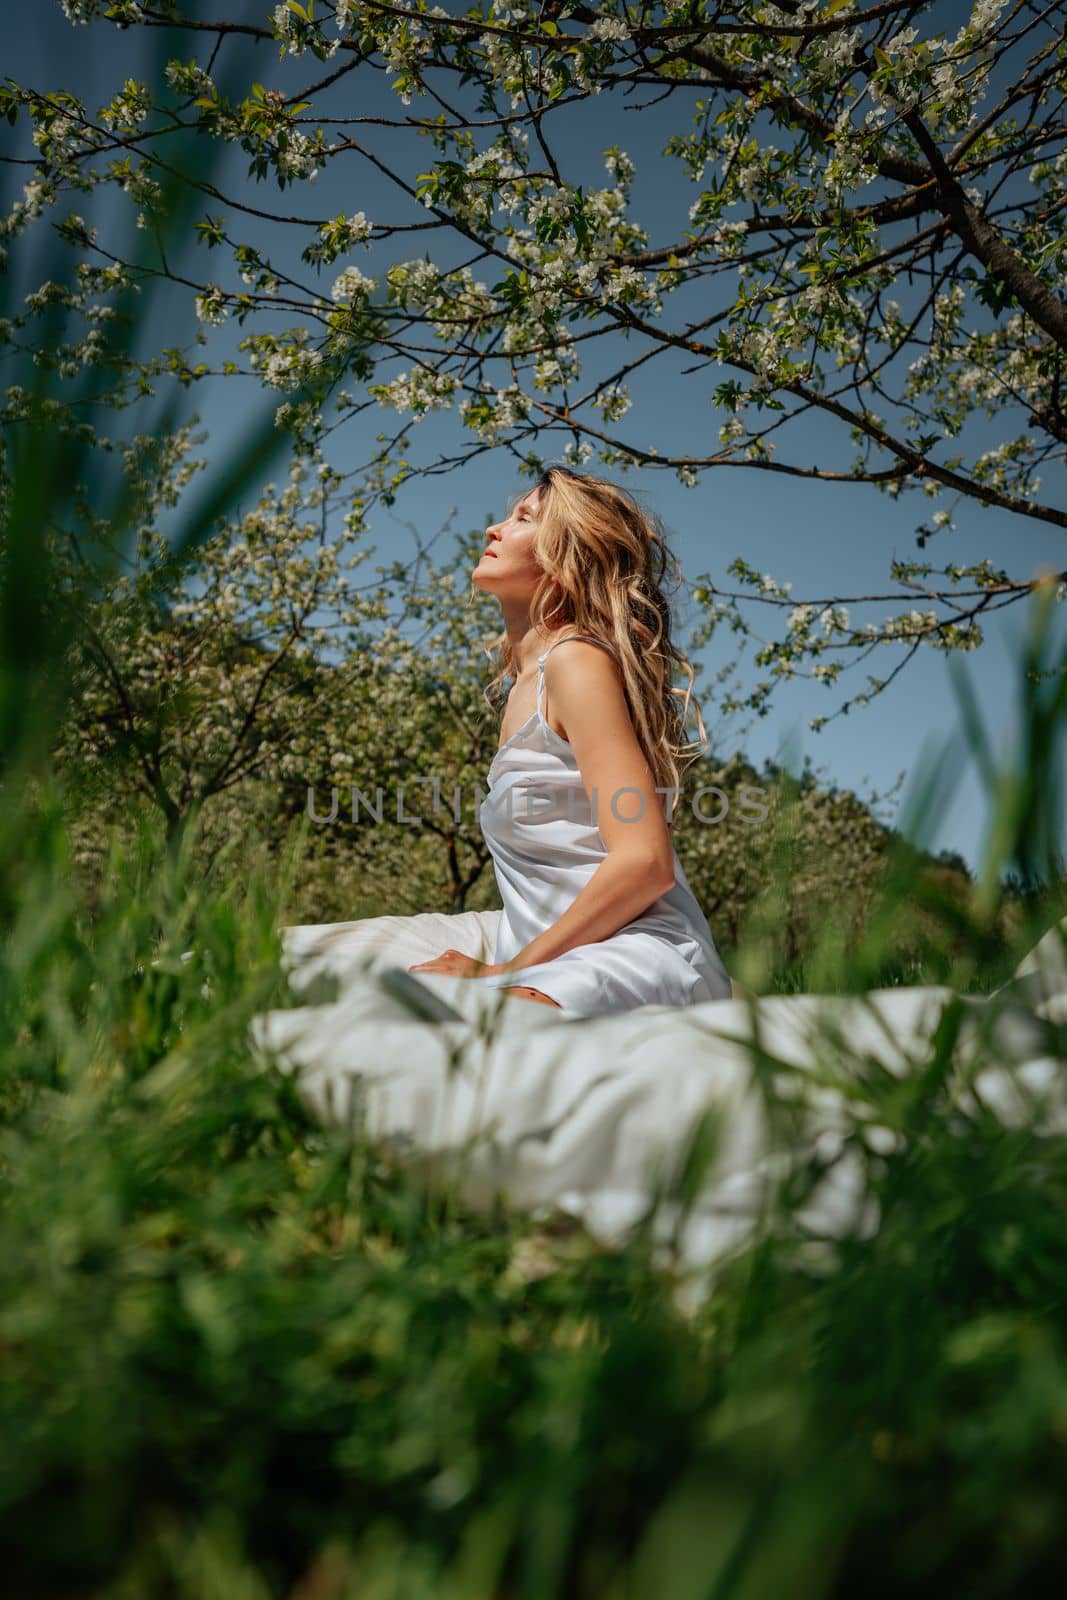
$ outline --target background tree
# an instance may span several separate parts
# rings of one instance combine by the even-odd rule
[[[351,576],[376,554],[352,519],[343,541],[325,537],[338,481],[325,463],[294,462],[284,487],[267,486],[251,510],[227,517],[178,568],[165,523],[196,469],[192,425],[164,438],[136,437],[121,453],[138,516],[128,555],[114,549],[109,567],[89,564],[84,548],[108,549],[112,528],[83,497],[50,542],[67,632],[72,696],[52,752],[75,808],[81,860],[101,866],[115,821],[136,818],[145,800],[160,811],[175,841],[194,813],[203,813],[202,848],[210,851],[243,832],[278,847],[299,817],[313,818],[299,901],[309,920],[436,907],[464,910],[490,859],[478,823],[478,803],[499,734],[484,691],[485,663],[479,645],[496,627],[493,602],[465,603],[478,534],[460,539],[448,562],[433,563],[415,529],[415,557],[369,568],[362,583]]]
[[[254,779],[275,788],[317,761],[329,766],[348,735],[345,694],[370,637],[368,623],[383,612],[380,579],[354,586],[350,575],[369,555],[353,539],[327,539],[324,526],[331,485],[330,469],[295,462],[283,489],[268,484],[251,511],[226,518],[186,561],[176,561],[164,516],[201,463],[189,457],[195,438],[189,426],[162,438],[138,436],[122,449],[126,479],[138,513],[130,552],[112,551],[112,562],[102,572],[84,559],[87,541],[105,550],[115,537],[110,523],[83,500],[75,506],[74,526],[51,531],[60,586],[56,599],[67,610],[74,691],[57,756],[63,771],[77,774],[78,786],[110,810],[123,786],[157,805],[174,833],[194,810]],[[329,674],[323,664],[339,654],[350,662],[347,673]]]
[[[279,391],[310,385],[314,394],[282,402],[280,416],[306,446],[376,406],[401,416],[357,493],[387,499],[412,471],[441,471],[500,447],[533,474],[549,450],[612,467],[660,466],[695,484],[709,471],[738,467],[929,497],[917,541],[940,544],[959,516],[981,505],[1063,528],[1064,392],[1067,136],[1061,8],[1022,0],[979,0],[972,8],[893,0],[864,7],[833,0],[723,6],[702,0],[640,5],[502,0],[451,16],[441,7],[373,0],[251,5],[241,19],[168,0],[63,0],[71,21],[164,37],[167,65],[148,82],[129,78],[100,110],[49,84],[10,85],[0,109],[27,122],[35,149],[33,175],[4,226],[10,237],[53,212],[70,193],[122,188],[149,222],[181,128],[243,155],[252,181],[287,191],[281,205],[241,182],[223,190],[187,162],[179,171],[205,203],[196,234],[213,263],[159,258],[156,268],[192,296],[207,333],[234,318],[242,336],[215,335],[215,361],[175,349],[143,364],[136,381],[151,382],[168,366],[183,382],[250,371]],[[883,643],[904,648],[888,678],[872,673],[839,710],[874,695],[922,646],[974,649],[984,617],[1020,598],[1036,581],[999,550],[977,563],[893,559],[884,593],[792,595],[791,583],[733,561],[734,590],[705,574],[694,589],[709,618],[750,632],[752,612],[775,619],[755,660],[767,673],[739,702],[761,712],[777,678],[807,671],[831,685]],[[636,162],[617,145],[602,152],[606,182],[597,185],[574,117],[591,104],[639,106],[669,132],[655,161],[676,214],[655,240],[632,201]],[[656,383],[687,382],[722,411],[706,451],[676,455],[643,400]],[[357,194],[362,170],[392,185],[396,216],[317,215],[310,180],[340,166]],[[410,422],[452,406],[463,426],[455,451],[418,464],[408,456]],[[129,274],[97,226],[78,216],[60,222],[85,274]],[[3,332],[24,342],[50,286],[42,284]],[[812,417],[822,423],[817,463],[803,429]],[[853,622],[856,604],[881,607],[880,620]],[[92,360],[91,336],[63,360]],[[404,253],[414,230],[424,254]]]

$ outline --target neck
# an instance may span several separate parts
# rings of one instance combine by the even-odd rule
[[[558,632],[564,631],[562,625],[552,633],[539,633],[533,628],[527,606],[511,606],[502,601],[504,628],[510,648],[516,676],[532,671],[539,655],[543,653]]]

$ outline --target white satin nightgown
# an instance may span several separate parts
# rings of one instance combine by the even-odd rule
[[[544,663],[553,646],[537,659],[537,711],[496,753],[487,776],[489,791],[479,810],[483,836],[492,855],[502,906],[493,962],[508,961],[560,918],[608,854],[570,744],[553,730],[543,716]],[[567,1012],[587,1016],[623,1011],[650,1004],[680,1006],[731,997],[731,985],[707,924],[674,850],[675,885],[617,933],[599,941],[576,946],[549,961],[471,981],[496,987],[533,986]],[[635,816],[639,797],[627,791],[615,799],[619,817]],[[598,644],[616,654],[610,645],[591,636],[571,635]],[[609,806],[612,797],[602,796],[597,805]]]

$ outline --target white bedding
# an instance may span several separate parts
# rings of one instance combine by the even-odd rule
[[[925,1059],[929,1040],[953,991],[938,986],[884,989],[865,996],[745,996],[678,1009],[656,1005],[607,1016],[578,1017],[459,978],[406,971],[448,947],[490,961],[499,911],[390,917],[282,930],[289,981],[304,1004],[256,1016],[249,1035],[256,1056],[295,1073],[302,1098],[322,1120],[348,1127],[355,1119],[425,1170],[457,1174],[467,1203],[484,1207],[503,1189],[514,1204],[544,1216],[557,1209],[581,1219],[596,1238],[618,1245],[647,1212],[661,1258],[698,1270],[697,1299],[711,1286],[707,1269],[727,1258],[751,1230],[775,1177],[815,1150],[827,1168],[801,1219],[811,1234],[813,1259],[839,1233],[878,1226],[875,1202],[863,1192],[864,1162],[840,1146],[863,1105],[846,1110],[841,1091],[825,1081],[835,1025],[851,1058],[865,1054],[898,1076]],[[973,1113],[976,1094],[1007,1123],[1035,1116],[1040,1130],[1067,1131],[1055,1022],[1067,1021],[1067,919],[1049,930],[1000,992],[990,997],[964,997],[965,1021],[957,1048],[958,1111]],[[702,1188],[688,1208],[662,1196],[664,1181],[679,1169],[703,1112],[718,1118],[719,1142]],[[770,1059],[771,1082],[796,1103],[798,1120],[786,1143],[772,1135],[749,1044],[755,1035]],[[992,1031],[984,1069],[967,1077],[983,1029]],[[872,1124],[863,1136],[876,1151],[894,1136]]]

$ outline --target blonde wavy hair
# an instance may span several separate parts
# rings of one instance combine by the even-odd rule
[[[706,750],[708,738],[699,705],[692,695],[695,672],[671,640],[671,599],[682,581],[677,560],[668,549],[660,520],[642,508],[631,494],[611,482],[560,466],[551,466],[539,481],[539,524],[532,547],[544,574],[531,600],[530,619],[535,630],[550,636],[562,631],[594,635],[615,648],[621,668],[628,708],[638,741],[658,787],[680,788],[683,769]],[[487,701],[497,711],[505,677],[514,676],[513,653],[505,631],[484,647],[495,672],[485,692]],[[695,713],[699,741],[688,741],[684,727],[691,707]],[[685,689],[674,687],[670,681],[679,671],[688,677]],[[513,496],[512,507],[531,490]]]

